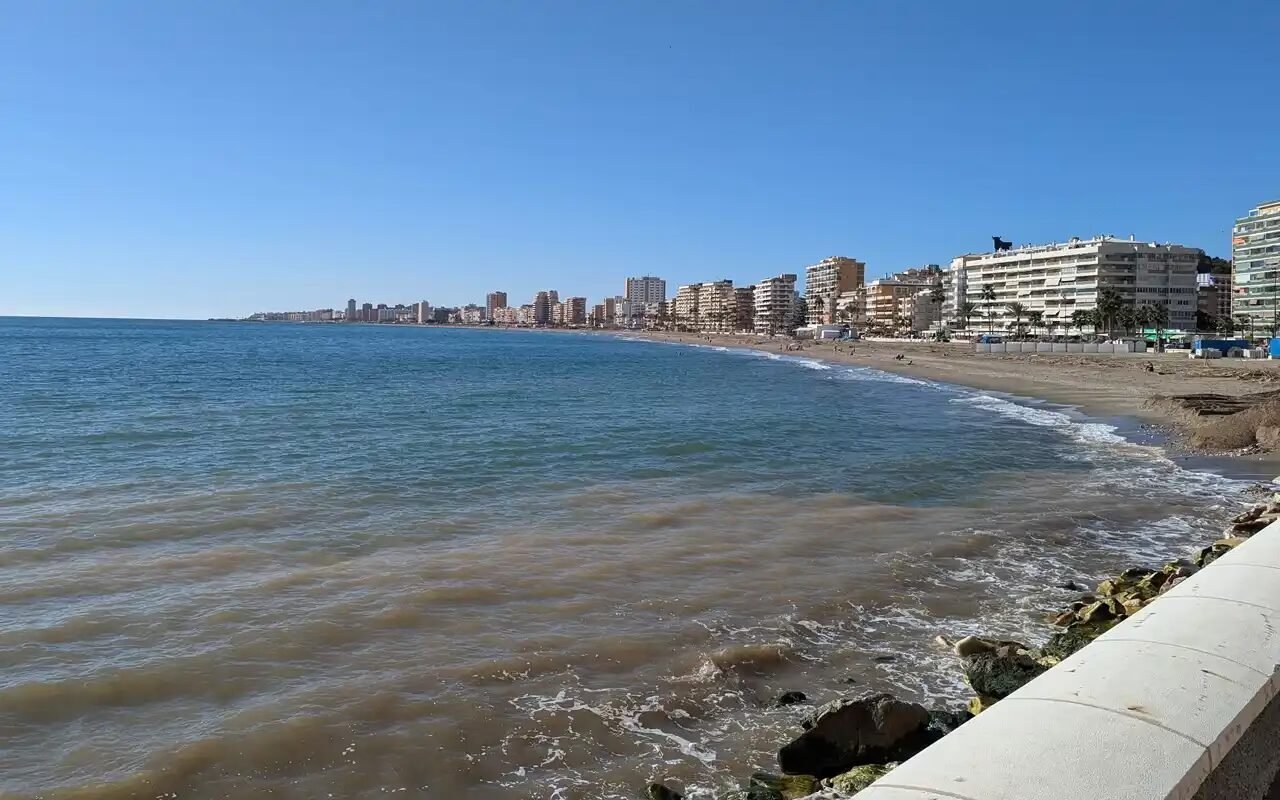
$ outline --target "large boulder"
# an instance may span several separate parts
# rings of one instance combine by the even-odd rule
[[[725,794],[719,796],[719,800],[786,800],[781,792],[771,788],[762,786],[751,786],[746,788],[732,790]]]
[[[1024,651],[1018,651],[1011,648],[1002,648],[995,652],[981,653],[961,659],[966,679],[978,694],[997,699],[1005,697],[1047,670],[1047,666],[1037,661]]]
[[[831,779],[826,782],[829,787],[844,795],[852,795],[866,788],[877,780],[890,772],[897,764],[875,764],[856,767]]]
[[[1041,649],[1043,656],[1041,661],[1051,660],[1055,663],[1071,655],[1117,624],[1120,619],[1110,619],[1096,622],[1077,622],[1070,625],[1063,631],[1055,633]]]
[[[779,764],[784,773],[812,775],[821,778],[833,777],[860,765],[905,760],[941,737],[942,733],[930,728],[930,713],[921,705],[902,701],[883,693],[831,702],[819,708],[803,722],[806,731],[779,751]]]

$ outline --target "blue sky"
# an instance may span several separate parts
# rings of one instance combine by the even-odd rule
[[[541,286],[597,300],[619,292],[628,274],[659,274],[674,284],[727,277],[747,283],[839,253],[866,260],[873,275],[988,248],[993,233],[1024,243],[1103,233],[1190,244],[1227,257],[1231,221],[1261,201],[1280,198],[1280,2],[1072,2],[1068,3],[535,1],[401,2],[9,2],[0,25],[0,314],[197,317],[344,305],[346,299],[462,304],[501,288],[523,303]]]

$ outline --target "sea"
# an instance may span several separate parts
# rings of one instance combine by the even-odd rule
[[[1,318],[0,326],[0,795],[9,798],[437,798],[453,800],[633,798],[653,779],[708,797],[774,760],[813,703],[880,690],[937,707],[961,705],[968,695],[953,658],[934,638],[975,633],[1040,642],[1050,633],[1043,616],[1079,593],[1068,588],[1136,564],[1158,564],[1212,538],[1243,504],[1246,482],[1173,459],[1118,420],[1099,420],[1043,403],[772,352],[649,342],[621,335],[395,326]],[[809,704],[777,708],[772,699],[790,689],[806,693]]]

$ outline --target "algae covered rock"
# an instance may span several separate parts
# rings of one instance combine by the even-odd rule
[[[1054,634],[1041,649],[1042,655],[1042,662],[1048,658],[1053,658],[1059,661],[1068,657],[1111,628],[1118,624],[1119,619],[1112,619],[1093,623],[1077,622],[1069,626],[1065,630]]]
[[[976,716],[998,701],[994,698],[988,697],[981,695],[977,695],[969,700],[967,707],[968,712],[973,716]]]
[[[786,800],[796,800],[811,794],[818,790],[818,780],[812,775],[780,775],[764,772],[758,772],[751,775],[749,782],[749,787],[762,787],[776,791]]]
[[[978,694],[997,699],[1005,697],[1047,670],[1047,666],[1038,662],[1025,651],[1014,652],[1002,651],[979,654],[965,658],[962,662],[965,678]]]
[[[719,796],[719,800],[786,800],[781,792],[765,786],[750,786],[745,788],[733,790]]]
[[[888,694],[870,694],[857,699],[845,699],[825,704],[804,721],[805,732],[781,749],[778,755],[780,767],[784,773],[830,778],[863,764],[905,760],[942,736],[929,728],[930,714],[922,705],[901,701]]]
[[[1242,537],[1230,537],[1215,542],[1201,550],[1195,560],[1196,565],[1202,567],[1207,566],[1218,558],[1227,553],[1247,539]]]
[[[877,780],[890,772],[897,764],[872,764],[856,767],[831,779],[826,782],[829,787],[843,794],[852,795],[868,787]]]

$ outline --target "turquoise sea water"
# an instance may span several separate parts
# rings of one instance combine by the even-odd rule
[[[16,796],[371,797],[390,792],[436,798],[625,797],[653,776],[709,789],[763,766],[804,709],[768,710],[771,693],[797,687],[818,700],[873,687],[944,703],[964,696],[947,656],[930,644],[936,632],[988,631],[1033,638],[1044,633],[1037,609],[1061,599],[1053,585],[1176,552],[1212,533],[1236,507],[1239,482],[1184,469],[1099,422],[981,392],[772,354],[650,343],[606,335],[403,327],[29,319],[0,319],[0,741],[7,743],[0,792]]]

